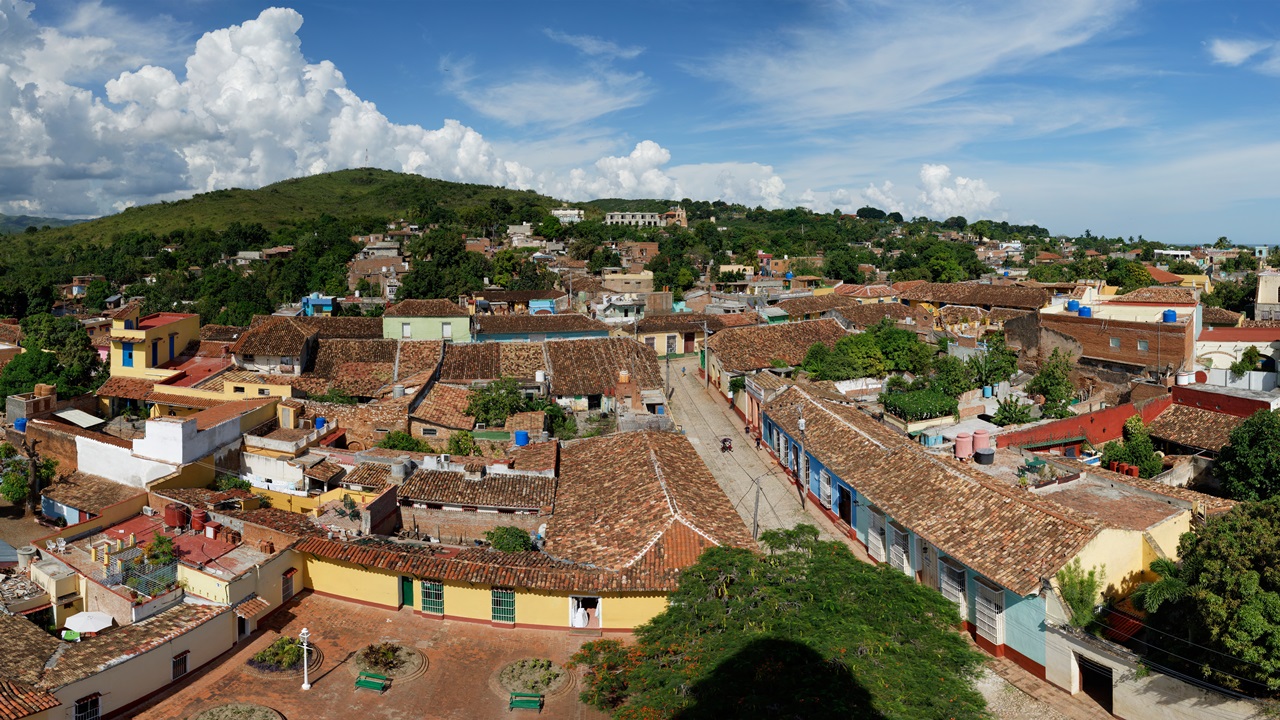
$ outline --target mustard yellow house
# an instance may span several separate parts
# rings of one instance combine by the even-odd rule
[[[140,306],[136,303],[130,303],[113,314],[110,337],[111,377],[132,377],[159,381],[171,375],[173,371],[160,368],[180,355],[188,344],[199,339],[199,315],[193,314],[163,312],[140,317]]]

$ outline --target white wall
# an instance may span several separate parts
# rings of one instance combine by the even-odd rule
[[[197,431],[195,418],[161,417],[147,420],[145,437],[133,441],[133,452],[138,456],[178,465],[194,462],[217,451],[221,448],[241,439],[240,417],[235,417],[203,431]]]
[[[128,449],[77,436],[77,459],[78,469],[82,472],[98,476],[124,484],[145,489],[147,484],[173,473],[177,470],[177,464],[169,464],[136,456]]]
[[[242,477],[265,489],[287,492],[291,489],[305,493],[306,488],[302,468],[291,464],[283,460],[247,452],[241,454],[243,465]],[[264,483],[259,479],[270,479],[270,483]]]

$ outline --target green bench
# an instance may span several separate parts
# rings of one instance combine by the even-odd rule
[[[385,676],[374,673],[366,672],[360,672],[358,677],[355,682],[356,688],[363,688],[375,690],[381,693],[385,691],[391,683],[390,679]]]
[[[515,709],[534,709],[540,712],[544,705],[544,696],[540,694],[510,692],[509,711]]]

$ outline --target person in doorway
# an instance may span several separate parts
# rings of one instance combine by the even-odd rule
[[[755,446],[758,452],[761,448],[761,440],[760,436],[756,436],[755,439]]]

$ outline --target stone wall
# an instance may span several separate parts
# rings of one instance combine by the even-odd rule
[[[412,535],[415,531],[421,535],[429,535],[452,544],[471,544],[476,540],[484,540],[485,532],[500,526],[516,526],[534,533],[542,524],[548,522],[550,516],[529,514],[491,513],[452,511],[402,506],[400,510],[402,530]]]

